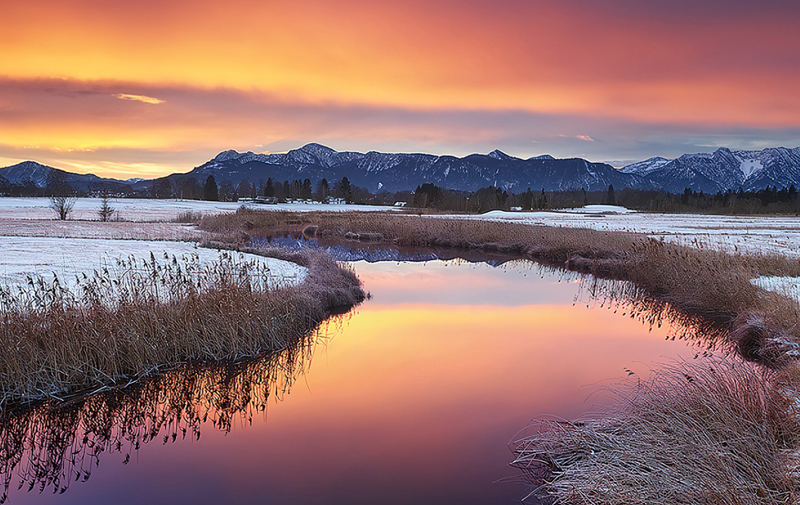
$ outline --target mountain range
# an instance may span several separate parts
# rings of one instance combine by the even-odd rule
[[[661,158],[654,158],[623,167],[620,171],[628,174],[641,176],[659,187],[674,193],[682,191],[687,188],[708,193],[730,190],[760,190],[769,186],[786,187],[793,185],[800,189],[800,148],[790,149],[780,147],[763,149],[759,151],[731,150],[727,148],[720,148],[712,153],[694,154],[686,154],[672,160]]]
[[[346,176],[352,184],[373,192],[410,190],[423,183],[432,183],[444,188],[473,191],[490,185],[519,193],[527,189],[553,191],[585,189],[589,191],[604,190],[608,187],[661,190],[678,193],[687,188],[708,193],[737,189],[758,190],[770,186],[800,187],[800,149],[770,148],[758,151],[734,151],[722,147],[712,153],[686,154],[675,159],[652,158],[617,169],[605,163],[594,163],[580,158],[558,159],[546,155],[523,159],[499,151],[462,157],[416,154],[340,152],[319,144],[313,143],[281,154],[260,154],[249,152],[226,151],[188,172],[172,174],[157,180],[168,180],[176,187],[188,178],[201,184],[212,174],[218,183],[227,181],[235,185],[245,180],[255,185],[271,178],[275,181],[310,179],[313,185],[325,177],[331,185]],[[77,191],[145,192],[152,188],[154,180],[129,179],[125,181],[67,172],[30,161],[0,169],[0,188],[10,185],[45,187],[53,173],[58,174]]]

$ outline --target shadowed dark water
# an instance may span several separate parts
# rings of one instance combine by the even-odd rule
[[[640,322],[602,307],[587,308],[585,294],[578,304],[579,284],[525,262],[496,268],[489,265],[433,261],[425,263],[359,262],[353,264],[373,298],[327,328],[327,336],[308,346],[260,362],[215,369],[178,372],[125,393],[97,397],[59,413],[38,410],[3,427],[3,464],[22,456],[14,468],[0,467],[11,478],[9,503],[110,504],[224,503],[327,504],[516,504],[530,489],[515,481],[508,445],[533,417],[545,415],[574,418],[609,398],[596,389],[628,376],[628,369],[644,377],[656,364],[679,357],[691,360],[698,351],[685,342],[666,340],[672,328],[649,328]]]

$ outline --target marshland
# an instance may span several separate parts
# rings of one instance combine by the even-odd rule
[[[790,503],[797,495],[793,461],[798,442],[796,351],[799,345],[797,300],[756,286],[751,279],[800,276],[800,262],[785,255],[721,251],[705,244],[685,245],[640,234],[400,213],[266,212],[243,208],[225,213],[184,216],[185,234],[223,252],[210,264],[168,255],[122,259],[71,284],[49,277],[31,277],[30,284],[4,288],[3,325],[3,402],[0,461],[9,502],[104,502],[112,492],[121,503],[168,502],[180,491],[181,500],[247,502],[268,498],[284,503],[519,503],[708,503]],[[269,271],[241,255],[266,255],[308,268],[304,280],[288,285],[268,285]]]

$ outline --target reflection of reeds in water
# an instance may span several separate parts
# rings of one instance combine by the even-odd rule
[[[623,316],[637,320],[651,329],[665,327],[668,331],[667,339],[676,340],[683,340],[706,348],[705,354],[714,350],[730,351],[732,344],[726,336],[730,329],[728,325],[688,312],[684,309],[676,307],[664,300],[650,297],[645,290],[628,281],[599,279],[589,275],[581,275],[578,279],[581,290],[576,297],[576,303],[586,303],[587,307],[594,306],[611,310]]]
[[[237,359],[283,349],[310,331],[336,307],[353,305],[363,300],[364,294],[354,273],[319,253],[295,255],[291,258],[308,266],[308,276],[300,285],[277,286],[269,270],[258,263],[238,260],[236,254],[225,252],[216,263],[200,264],[197,259],[157,261],[153,256],[149,261],[122,260],[116,273],[105,269],[78,281],[77,287],[66,289],[58,278],[51,282],[32,278],[27,287],[18,290],[0,289],[0,394],[0,408],[27,401],[101,390],[179,363],[192,360]]]
[[[225,361],[206,364],[185,364],[159,376],[145,379],[130,386],[64,403],[51,402],[16,411],[6,412],[0,420],[0,482],[4,487],[3,502],[11,489],[65,492],[71,482],[87,480],[98,465],[103,454],[119,453],[125,464],[144,443],[155,442],[166,444],[187,438],[200,439],[201,427],[210,425],[226,433],[238,423],[252,423],[254,417],[265,411],[270,398],[279,399],[288,391],[296,379],[308,369],[316,343],[326,334],[328,325],[342,323],[344,316],[335,317],[322,328],[307,338],[299,340],[283,351],[239,362]]]

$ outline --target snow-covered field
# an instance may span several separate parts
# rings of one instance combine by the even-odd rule
[[[624,208],[604,206],[590,206],[586,208],[561,211],[521,212],[492,211],[485,214],[468,216],[461,215],[445,216],[467,219],[514,222],[526,224],[556,226],[611,231],[621,231],[641,233],[668,241],[691,245],[716,248],[733,252],[776,253],[800,258],[800,218],[761,216],[756,217],[685,214],[664,214],[631,212]]]
[[[189,212],[207,215],[234,211],[242,205],[235,202],[219,202],[140,199],[115,199],[111,202],[121,221],[102,223],[98,221],[99,199],[85,198],[76,200],[72,221],[57,221],[47,198],[0,198],[0,280],[22,273],[57,268],[62,269],[94,268],[117,255],[160,253],[182,255],[191,244],[155,242],[151,240],[198,240],[202,234],[190,225],[170,222],[183,213]],[[480,215],[431,215],[432,218],[446,217],[614,231],[636,232],[678,243],[737,252],[774,253],[800,258],[800,217],[760,217],[681,214],[657,214],[631,211],[622,207],[594,205],[581,208],[555,211],[514,212],[494,211]],[[270,210],[315,211],[375,211],[398,210],[394,207],[351,205],[291,204],[264,205],[246,204],[251,208]],[[21,237],[43,237],[39,240],[23,241]],[[23,250],[25,243],[32,246],[27,253]],[[217,253],[204,250],[203,255]]]
[[[133,199],[119,198],[111,200],[111,205],[118,213],[114,217],[124,221],[144,222],[149,221],[170,221],[187,212],[200,213],[207,215],[236,211],[242,204],[235,202],[216,202],[189,200]],[[0,220],[9,219],[27,219],[50,220],[57,218],[54,211],[49,208],[49,198],[2,197],[0,201]],[[270,205],[264,204],[243,204],[250,208],[268,210],[286,210],[302,212],[317,211],[381,211],[395,209],[386,206],[306,204],[287,204]],[[71,220],[98,220],[98,210],[100,206],[100,198],[80,198],[75,201]]]
[[[800,301],[800,278],[794,277],[782,277],[775,276],[773,277],[759,277],[751,280],[752,284],[765,290],[773,291],[793,299]]]
[[[51,281],[55,272],[62,284],[75,286],[75,277],[84,273],[90,275],[94,271],[107,267],[112,273],[117,271],[116,260],[132,256],[140,260],[150,260],[151,252],[158,262],[171,261],[173,256],[182,261],[194,255],[201,264],[218,261],[220,254],[217,250],[197,247],[194,243],[159,241],[59,238],[27,237],[0,237],[0,285],[19,286],[26,284],[28,275],[42,276],[46,281]],[[249,254],[237,254],[237,261],[252,261],[269,269],[271,285],[292,285],[300,282],[306,277],[307,269],[291,262]],[[169,256],[169,260],[164,258],[165,253]]]
[[[203,233],[193,225],[169,222],[119,222],[40,220],[24,219],[6,219],[0,218],[0,241],[5,236],[80,238],[96,238],[138,240],[155,240],[196,241],[202,239]]]
[[[514,212],[494,211],[475,216],[447,216],[454,217],[528,224],[642,233],[652,237],[696,247],[707,247],[731,252],[754,253],[771,253],[800,258],[800,218],[763,216],[754,217],[687,214],[662,214],[633,212],[622,207],[606,206],[588,206],[583,208],[552,212]],[[800,278],[784,277],[761,277],[753,280],[753,284],[763,289],[777,292],[800,301]]]

